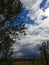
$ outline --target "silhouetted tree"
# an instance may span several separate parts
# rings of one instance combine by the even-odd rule
[[[15,28],[13,24],[12,26],[13,21],[14,23],[17,18],[18,20],[18,15],[21,13],[22,9],[22,4],[20,0],[0,0],[0,64],[3,65],[12,65],[12,61],[11,63],[12,59],[12,55],[13,53],[12,46],[14,42],[13,39],[14,38],[12,36],[16,35],[15,36],[19,34],[16,32],[20,32],[22,30],[23,32],[24,26],[22,23],[21,26],[16,26]]]
[[[46,41],[42,43],[40,47],[40,51],[42,62],[46,64],[47,65],[49,65],[48,62],[49,54],[48,49],[49,51],[49,41]]]

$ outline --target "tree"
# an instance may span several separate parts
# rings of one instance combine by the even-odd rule
[[[0,63],[1,63],[1,65],[10,65],[11,64],[12,65],[12,63],[11,62],[12,60],[11,59],[12,58],[13,51],[12,51],[12,46],[14,42],[12,37],[11,37],[12,34],[14,36],[14,35],[19,35],[17,33],[14,32],[17,32],[17,31],[20,32],[22,30],[23,31],[23,29],[26,29],[24,28],[24,25],[21,24],[21,26],[16,26],[16,28],[14,27],[14,25],[12,25],[13,22],[15,22],[16,19],[18,19],[18,15],[21,13],[22,10],[22,4],[20,0],[0,0]],[[23,28],[22,27],[23,27]]]
[[[40,47],[40,51],[42,62],[46,64],[47,65],[49,65],[48,62],[49,54],[48,49],[49,51],[49,41],[45,41],[47,42],[43,42]]]

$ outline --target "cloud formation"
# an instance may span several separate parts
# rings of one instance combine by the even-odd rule
[[[28,35],[24,36],[23,35],[19,37],[21,37],[21,40],[15,40],[18,41],[16,42],[20,44],[16,45],[15,50],[16,51],[19,51],[19,55],[17,52],[18,56],[23,56],[25,53],[26,55],[30,52],[26,49],[28,49],[32,52],[29,53],[33,52],[34,49],[36,45],[41,43],[42,41],[40,40],[48,40],[49,38],[49,0],[28,0],[30,1],[26,0],[21,0],[23,4],[23,8],[26,8],[22,11],[24,12],[20,14],[22,15],[20,15],[25,22],[27,28],[26,32],[27,34]],[[35,51],[38,51],[36,49],[38,48],[36,47]],[[26,52],[23,51],[28,51],[28,53]],[[27,45],[26,46],[26,44],[27,44]],[[18,50],[16,50],[16,49],[17,49]],[[21,49],[21,50],[20,51],[20,49]],[[22,51],[22,49],[23,49],[23,50]]]

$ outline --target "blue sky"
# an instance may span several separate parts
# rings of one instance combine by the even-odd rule
[[[24,36],[21,34],[18,36],[22,39],[21,40],[17,40],[16,38],[16,43],[14,46],[13,44],[14,50],[15,51],[17,56],[31,56],[29,57],[34,56],[35,56],[39,54],[40,53],[36,50],[38,50],[38,46],[36,45],[41,44],[42,41],[44,40],[48,40],[49,38],[49,0],[21,0],[21,1],[23,4],[23,12],[19,15],[21,18],[21,20],[17,22],[19,22],[23,21],[24,22],[26,27],[27,27],[27,30],[25,30],[27,34],[28,35]],[[17,45],[17,43],[18,43],[18,44]],[[37,51],[37,52],[36,53],[36,51]]]

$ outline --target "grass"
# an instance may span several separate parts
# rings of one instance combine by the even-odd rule
[[[34,59],[30,58],[19,58],[15,59],[12,59],[12,63],[14,63],[14,65],[47,65],[45,61],[45,60],[42,59],[42,60],[39,58],[32,58]],[[49,63],[49,59],[48,62]],[[43,61],[44,61],[44,62],[43,63]],[[1,65],[1,64],[0,63],[0,65]],[[48,65],[49,65],[49,64],[48,64]]]
[[[18,59],[14,61],[14,65],[47,65],[45,63],[43,64],[40,59]],[[48,62],[49,62],[49,61],[48,60]]]

